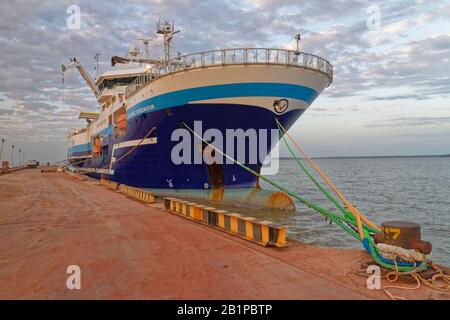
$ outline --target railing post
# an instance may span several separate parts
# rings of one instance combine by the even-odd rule
[[[294,65],[319,71],[327,75],[331,83],[333,76],[333,68],[329,62],[315,55],[308,54],[303,52],[296,52],[289,50],[281,49],[259,48],[241,48],[237,49],[222,49],[205,52],[201,52],[172,59],[162,61],[149,70],[143,71],[134,81],[129,84],[125,90],[125,95],[128,97],[133,94],[145,85],[162,76],[170,73],[199,67],[200,64],[202,68],[212,65],[219,65],[221,62],[222,66],[229,64],[263,64]],[[264,57],[259,57],[260,52],[264,50]],[[285,60],[283,63],[281,55],[284,51]],[[231,55],[227,61],[227,50]],[[236,50],[240,51],[236,56]],[[272,61],[272,51],[274,56]],[[220,57],[215,56],[220,53]],[[172,61],[176,61],[174,66]],[[249,60],[249,54],[252,55]],[[198,63],[198,59],[200,59],[200,63]]]

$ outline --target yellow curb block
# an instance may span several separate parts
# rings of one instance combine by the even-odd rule
[[[141,201],[145,203],[154,203],[155,201],[154,197],[150,193],[143,190],[122,184],[121,183],[118,187],[118,188],[120,192],[129,196],[137,200]]]
[[[286,241],[286,226],[279,226],[269,221],[262,221],[252,217],[246,217],[239,214],[226,211],[175,198],[168,197],[164,197],[164,208],[170,212],[192,220],[194,220],[206,225],[221,229],[234,235],[240,236],[242,238],[256,243],[263,246],[269,246],[284,247],[288,245]]]

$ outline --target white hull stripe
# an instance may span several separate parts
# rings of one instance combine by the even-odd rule
[[[113,150],[126,147],[130,147],[138,145],[144,145],[153,144],[157,143],[157,138],[155,137],[151,137],[153,138],[149,138],[145,139],[141,142],[142,139],[132,140],[122,142],[115,144],[114,143]]]
[[[288,83],[251,82],[253,83],[236,83],[195,87],[166,93],[143,100],[127,110],[127,119],[131,119],[144,113],[170,108],[174,106],[188,104],[192,101],[197,101],[221,98],[256,97],[282,97],[286,99],[292,99],[303,100],[308,106],[312,103],[318,95],[318,92],[309,87],[301,85]]]
[[[112,153],[114,156],[114,151],[117,149],[126,147],[130,147],[138,145],[144,145],[153,144],[157,143],[157,137],[152,137],[154,138],[150,138],[144,139],[141,143],[141,139],[122,142],[114,145],[113,148]],[[86,172],[92,172],[104,174],[113,175],[115,171],[111,169],[112,163],[116,161],[115,157],[113,157],[109,169],[95,168],[81,168],[78,170]]]
[[[139,146],[143,145],[156,144],[157,142],[157,138],[155,137],[151,137],[153,138],[147,138],[143,140],[141,139],[125,141],[117,144],[114,144],[112,151],[112,159],[111,159],[109,171],[113,174],[114,170],[112,170],[112,164],[116,162],[116,159],[114,155],[116,149],[118,149],[126,147],[133,147],[139,145]]]
[[[247,105],[264,108],[273,112],[276,113],[273,105],[275,100],[282,99],[284,97],[240,97],[238,98],[219,98],[215,99],[199,100],[190,102],[190,104],[230,104]],[[285,110],[288,111],[298,109],[306,109],[310,106],[302,100],[294,99],[285,99],[288,100],[288,108]]]
[[[88,158],[92,158],[92,155],[88,155],[84,156],[74,156],[68,158],[70,159],[77,159]]]

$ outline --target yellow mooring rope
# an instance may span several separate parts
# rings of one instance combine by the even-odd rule
[[[364,238],[363,230],[361,221],[363,221],[369,226],[377,230],[381,230],[376,224],[372,222],[361,214],[342,194],[339,190],[319,168],[312,160],[304,150],[292,137],[282,125],[277,118],[275,120],[280,129],[285,133],[297,149],[329,186],[347,207],[357,220],[357,224],[360,237]]]
[[[407,287],[395,285],[387,285],[382,288],[386,295],[393,300],[406,300],[405,298],[393,294],[387,289],[415,290],[419,289],[422,283],[431,288],[438,291],[447,292],[450,290],[450,276],[443,273],[442,269],[432,263],[429,264],[438,272],[429,280],[428,280],[423,277],[414,269],[408,272],[401,272],[399,271],[396,259],[391,259],[394,261],[395,271],[391,271],[386,275],[386,279],[390,282],[397,282],[401,274],[402,275],[409,275],[416,280],[416,285],[413,287]],[[295,146],[297,149],[329,186],[342,201],[357,220],[358,229],[362,240],[363,236],[362,233],[362,221],[369,226],[380,231],[380,228],[361,214],[342,194],[338,189],[318,167],[303,149],[292,137],[277,119],[275,120],[280,130],[287,135],[290,140]],[[437,281],[441,280],[445,283],[438,286]]]
[[[443,292],[448,292],[450,289],[450,275],[444,274],[441,268],[432,263],[429,264],[438,272],[432,276],[430,280],[426,279],[416,272],[399,272],[395,262],[396,271],[391,271],[386,275],[386,279],[390,282],[396,282],[399,278],[400,275],[409,275],[416,280],[416,286],[412,287],[393,285],[387,285],[382,288],[386,295],[393,300],[406,300],[405,298],[397,295],[392,294],[388,289],[413,290],[419,289],[422,283],[427,286],[434,290],[437,290]],[[440,278],[444,283],[440,285],[436,284]]]

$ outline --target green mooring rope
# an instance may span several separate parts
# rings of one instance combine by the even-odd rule
[[[349,216],[349,212],[344,209],[341,205],[337,206],[345,216],[340,216],[337,214],[329,211],[301,196],[287,189],[270,179],[262,175],[231,157],[205,140],[188,126],[184,121],[183,125],[193,134],[205,143],[213,147],[217,151],[231,161],[253,174],[282,192],[284,192],[305,205],[310,208],[325,216],[337,224],[354,238],[361,241],[353,215]],[[376,263],[383,267],[401,272],[410,272],[415,271],[419,272],[427,269],[427,263],[422,263],[417,266],[410,267],[412,266],[395,265],[395,262],[390,263],[388,259],[383,258],[375,244],[371,234],[378,231],[364,224],[363,226],[364,239],[361,240],[364,247],[372,257]],[[330,200],[335,204],[339,204],[337,200],[322,187],[307,170],[304,166],[300,164],[302,168],[318,187],[321,191],[325,193]],[[282,134],[283,139],[290,151],[292,151],[284,137]],[[298,164],[300,162],[294,157],[297,161]]]
[[[377,233],[381,232],[363,223],[363,229],[364,239],[361,240],[363,245],[375,261],[380,265],[386,268],[393,270],[397,269],[400,272],[410,272],[415,271],[419,272],[427,269],[427,263],[419,263],[421,264],[413,267],[407,266],[401,266],[385,262],[388,259],[383,259],[372,237],[371,233]],[[300,166],[305,173],[313,182],[327,197],[344,215],[344,217],[351,219],[353,227],[356,228],[355,217],[351,213],[344,209],[337,199],[332,196],[313,176],[298,159],[290,146],[281,130],[280,125],[277,123],[281,136],[291,155],[299,166]],[[354,233],[350,232],[348,227],[344,229],[357,239],[361,241],[359,234],[355,237]],[[368,249],[364,244],[364,240],[366,238]]]
[[[277,123],[282,138],[290,153],[294,160],[301,168],[310,179],[320,190],[344,215],[344,217],[352,221],[352,223],[356,228],[356,220],[354,216],[347,210],[345,210],[341,203],[322,186],[306,168],[299,160],[288,143],[285,137],[282,133],[280,129],[281,129]],[[379,233],[380,231],[371,227],[364,223],[363,222],[363,227],[368,229],[372,233]]]

